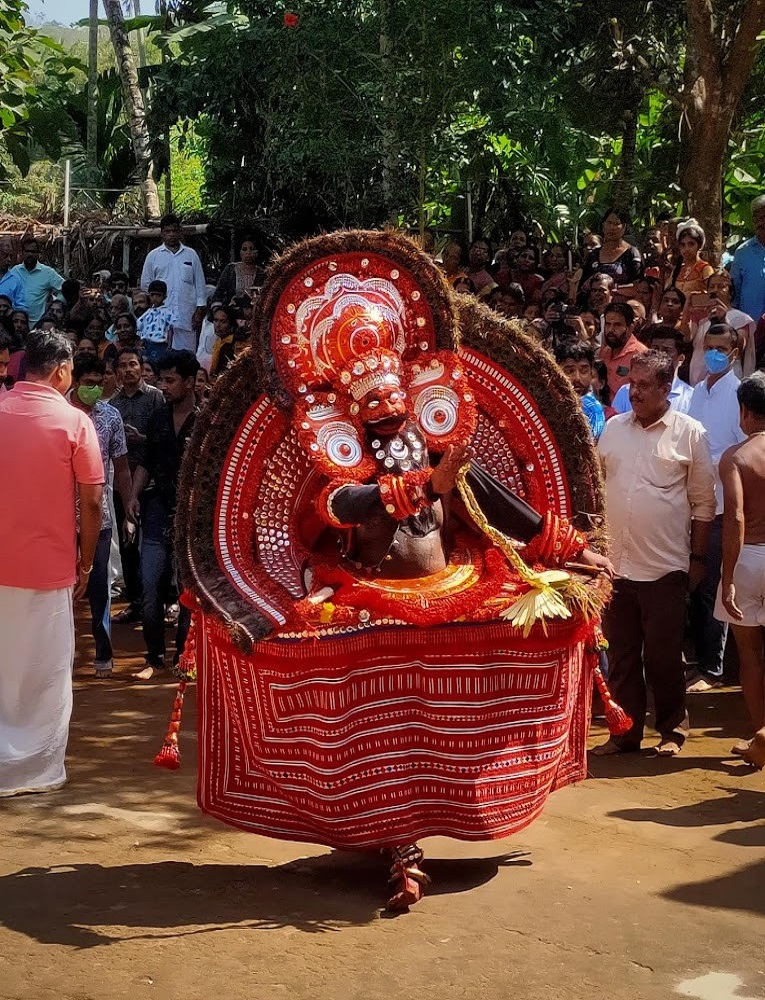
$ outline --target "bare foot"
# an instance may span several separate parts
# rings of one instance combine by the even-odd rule
[[[762,770],[765,765],[765,730],[760,730],[755,735],[751,741],[747,749],[741,756],[748,763],[759,770]]]
[[[752,740],[741,740],[734,744],[730,752],[733,755],[743,757],[749,749]]]
[[[670,740],[663,740],[656,746],[655,751],[658,756],[667,757],[673,757],[678,755],[681,751],[681,745],[674,741]]]
[[[625,746],[617,742],[613,739],[609,739],[606,743],[600,745],[593,748],[590,752],[593,756],[606,756],[638,752],[640,748],[638,747],[629,745]]]
[[[144,669],[139,672],[133,674],[133,679],[141,681],[150,681],[155,675],[156,671],[154,667],[148,664]]]

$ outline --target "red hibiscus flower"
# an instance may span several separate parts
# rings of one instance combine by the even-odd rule
[[[288,28],[292,29],[297,27],[299,23],[299,18],[297,14],[290,12],[285,13],[283,18],[284,26]]]

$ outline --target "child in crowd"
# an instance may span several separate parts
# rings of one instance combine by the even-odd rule
[[[172,311],[164,305],[167,295],[167,284],[161,280],[152,280],[148,287],[148,292],[150,307],[145,313],[138,318],[138,334],[142,341],[144,354],[147,359],[158,364],[172,346],[173,328],[175,320]]]
[[[144,354],[143,360],[142,373],[143,379],[149,386],[158,387],[159,371],[156,363],[147,359]]]

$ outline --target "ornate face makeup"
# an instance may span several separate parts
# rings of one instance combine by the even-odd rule
[[[403,392],[399,386],[387,385],[370,391],[359,404],[359,418],[370,432],[388,435],[398,433],[406,422],[407,410]]]

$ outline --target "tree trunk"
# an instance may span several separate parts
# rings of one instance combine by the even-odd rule
[[[146,219],[159,219],[160,209],[157,187],[152,175],[151,143],[147,127],[143,97],[139,84],[135,61],[129,39],[125,29],[120,0],[103,0],[122,84],[123,96],[139,181],[142,193]]]
[[[634,185],[638,123],[637,113],[631,109],[624,112],[624,123],[622,135],[622,146],[618,174],[614,185],[613,202],[615,207],[623,211],[628,211],[632,201]]]
[[[89,11],[88,58],[86,144],[88,170],[91,175],[90,180],[94,182],[98,175],[97,127],[98,111],[97,76],[98,78],[97,60],[99,20],[98,13],[98,0],[90,0]]]
[[[731,120],[719,106],[710,105],[707,110],[704,118],[693,123],[693,131],[682,175],[682,187],[686,195],[685,202],[687,213],[697,219],[706,234],[705,256],[715,265],[719,262],[722,252],[723,177]]]
[[[698,219],[706,233],[708,257],[717,263],[722,251],[722,184],[729,135],[741,97],[761,45],[757,38],[765,28],[765,0],[748,0],[735,23],[723,24],[708,0],[686,0],[688,24],[684,70],[682,127],[680,158],[680,176],[688,211]]]
[[[380,0],[379,12],[380,18],[379,50],[381,65],[382,141],[382,192],[385,211],[390,221],[394,222],[396,217],[395,179],[397,171],[396,131],[393,118],[395,102],[395,88],[393,76],[393,44],[391,36],[391,0]]]

